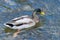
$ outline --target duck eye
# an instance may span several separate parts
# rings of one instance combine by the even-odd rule
[[[41,13],[39,12],[35,13],[39,15]]]
[[[37,9],[36,8],[37,12],[41,12],[41,9]]]

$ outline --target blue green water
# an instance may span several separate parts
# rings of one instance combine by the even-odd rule
[[[0,40],[60,40],[60,0],[19,0],[21,1],[15,0],[0,0]],[[44,24],[38,28],[32,30],[24,31],[26,30],[22,31],[21,32],[16,38],[14,38],[12,37],[12,33],[7,34],[9,33],[5,33],[4,29],[5,27],[3,24],[8,21],[16,17],[22,16],[23,15],[27,15],[25,14],[30,15],[31,15],[34,8],[35,9],[36,8],[40,8],[44,10],[43,11],[47,14],[43,17],[45,18],[45,24]]]

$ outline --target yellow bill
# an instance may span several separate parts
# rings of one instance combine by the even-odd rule
[[[42,11],[43,12],[40,12],[41,17],[42,16],[46,14]]]

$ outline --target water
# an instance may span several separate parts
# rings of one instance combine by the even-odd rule
[[[13,1],[15,0],[0,0],[0,40],[60,40],[60,34],[59,36],[60,32],[60,0],[20,0],[22,1],[17,0]],[[45,20],[45,24],[44,24],[38,28],[29,30],[27,32],[26,30],[22,31],[21,32],[16,38],[13,38],[12,35],[14,33],[9,32],[11,33],[5,33],[4,28],[6,28],[3,24],[8,21],[16,17],[18,17],[22,15],[27,15],[25,14],[30,15],[31,15],[33,10],[36,8],[41,8],[46,14],[43,19]]]

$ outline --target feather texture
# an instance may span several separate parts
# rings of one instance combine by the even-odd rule
[[[27,15],[24,15],[26,16],[22,16],[17,18],[12,19],[9,23],[8,21],[5,25],[6,26],[13,29],[19,29],[28,28],[34,26],[35,24],[34,20]],[[14,25],[13,27],[11,26]],[[8,23],[8,25],[6,24]],[[11,24],[13,25],[10,25]]]

